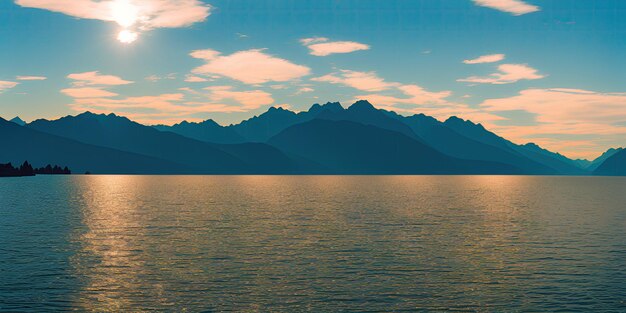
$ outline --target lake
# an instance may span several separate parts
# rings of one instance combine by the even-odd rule
[[[282,312],[459,310],[464,311],[626,311],[626,178],[494,176],[41,176],[0,179],[0,311],[192,311],[278,311]]]

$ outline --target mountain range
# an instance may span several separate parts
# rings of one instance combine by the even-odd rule
[[[174,125],[143,125],[114,114],[95,114],[88,112],[55,120],[39,119],[27,124],[17,117],[10,122],[0,118],[0,138],[7,146],[0,153],[0,161],[18,163],[28,160],[35,165],[53,163],[68,165],[76,172],[86,171],[105,174],[129,173],[158,174],[514,174],[537,175],[626,175],[626,152],[621,149],[611,149],[594,161],[573,160],[532,143],[518,145],[486,129],[480,124],[454,117],[441,121],[423,114],[407,116],[376,108],[367,101],[359,101],[346,108],[336,102],[313,105],[309,110],[297,113],[286,109],[273,107],[264,113],[233,125],[223,126],[210,119],[197,124],[185,121]]]

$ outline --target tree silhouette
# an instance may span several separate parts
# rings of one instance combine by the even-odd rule
[[[33,176],[37,174],[52,175],[70,175],[72,172],[67,166],[63,167],[56,165],[53,166],[49,164],[47,166],[39,168],[34,168],[27,160],[18,168],[14,167],[12,163],[8,163],[4,164],[0,163],[0,177],[12,177],[29,176]]]

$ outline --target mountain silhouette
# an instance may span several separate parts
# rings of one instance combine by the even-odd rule
[[[464,120],[454,116],[446,120],[444,124],[458,133],[479,142],[496,147],[502,150],[524,157],[531,162],[530,166],[526,165],[521,167],[530,173],[535,174],[582,174],[587,172],[574,162],[559,154],[554,153],[544,149],[534,144],[519,146],[485,129],[483,125],[474,123],[468,120]],[[539,167],[535,166],[539,163]]]
[[[597,175],[616,176],[626,176],[626,149],[615,149],[607,151],[606,155],[610,155],[595,169],[593,173]]]
[[[260,115],[241,122],[241,123],[229,127],[248,141],[253,142],[265,142],[273,136],[286,128],[302,121],[296,113],[282,108],[271,107],[268,111]]]
[[[586,168],[587,170],[592,172],[594,171],[603,163],[609,158],[617,153],[625,149],[623,148],[611,148],[606,151],[600,156],[589,163]]]
[[[545,149],[533,143],[518,145],[488,130],[480,124],[453,116],[443,122],[423,114],[407,116],[376,108],[368,101],[360,100],[345,109],[338,101],[312,105],[309,110],[298,112],[273,107],[264,113],[234,125],[222,126],[210,119],[200,123],[181,122],[172,126],[146,126],[114,114],[95,114],[88,112],[55,120],[37,120],[24,126],[5,121],[1,135],[6,137],[7,133],[18,132],[24,141],[14,153],[4,151],[0,162],[21,162],[26,159],[39,166],[46,164],[66,164],[78,173],[87,170],[94,173],[129,173],[262,174],[475,174],[586,175],[595,170],[605,173],[604,162],[613,169],[619,166],[607,161],[619,155],[620,149],[610,150],[592,162],[585,160],[572,160],[560,154]],[[37,157],[25,145],[30,135],[35,143],[51,150],[37,150],[41,155]],[[112,157],[107,163],[101,156],[93,159],[109,164],[84,160],[86,155],[92,156],[95,149]],[[133,160],[144,158],[147,165],[132,168]],[[58,141],[72,152],[59,151],[52,143]],[[46,142],[42,136],[51,136],[51,143]],[[47,154],[54,154],[55,158],[49,159]]]
[[[228,127],[251,142],[265,142],[287,128],[293,125],[309,121],[320,116],[325,116],[334,119],[333,116],[340,115],[346,110],[337,102],[329,102],[322,105],[318,104],[314,104],[309,110],[297,113],[278,107],[272,107],[266,112],[258,116],[255,116],[236,125],[231,125]]]
[[[203,142],[169,132],[161,132],[156,129],[133,122],[126,118],[114,115],[95,114],[87,112],[76,116],[68,116],[54,121],[38,120],[26,125],[30,128],[87,143],[145,155],[185,165],[200,173],[206,174],[265,173],[290,173],[295,171],[292,163],[287,162],[279,166],[273,161],[267,164],[262,161],[288,158],[275,148],[243,143],[241,147],[231,147]],[[251,155],[255,156],[255,164],[246,163],[243,159],[249,159]],[[245,155],[241,156],[235,155],[240,151],[245,151]]]
[[[403,122],[407,125],[426,143],[445,154],[459,158],[473,160],[484,160],[508,164],[521,169],[526,173],[541,174],[548,174],[553,173],[556,171],[537,162],[533,161],[506,147],[499,147],[469,138],[460,133],[465,126],[457,127],[459,132],[432,117],[420,114],[405,117],[392,112],[387,112],[388,115]]]
[[[128,152],[86,144],[73,140],[37,131],[0,118],[0,140],[6,148],[0,149],[0,161],[18,164],[28,159],[35,167],[51,164],[64,164],[76,172],[83,172],[87,171],[100,174],[155,174],[194,173],[191,168],[173,162]]]
[[[231,128],[222,126],[212,120],[206,120],[200,123],[192,123],[185,121],[172,126],[160,125],[152,126],[161,131],[168,131],[190,138],[205,142],[223,144],[242,143],[246,142],[246,139]]]
[[[316,119],[311,121],[292,126],[272,138],[268,142],[284,151],[304,156],[322,165],[331,173],[352,174],[449,174],[453,173],[462,174],[503,173],[511,174],[520,172],[520,170],[508,165],[493,162],[461,160],[447,156],[416,140],[404,134],[368,125],[361,124],[349,121],[334,121],[322,119]]]
[[[231,127],[236,130],[253,137],[253,141],[264,141],[268,137],[273,136],[290,126],[309,121],[316,118],[337,121],[350,121],[398,132],[429,145],[443,153],[453,157],[472,160],[482,160],[508,164],[521,169],[528,174],[565,174],[572,173],[581,174],[586,172],[572,163],[563,164],[564,161],[542,154],[550,151],[545,150],[541,153],[527,149],[518,149],[516,145],[488,131],[481,125],[453,117],[444,123],[440,122],[433,118],[422,114],[406,117],[393,112],[377,109],[369,101],[362,100],[355,103],[346,110],[337,102],[330,102],[323,105],[315,104],[307,111],[297,113],[282,109],[272,108],[267,112],[242,123]]]
[[[580,163],[570,159],[558,153],[552,152],[533,143],[529,143],[524,145],[516,145],[512,143],[514,150],[534,161],[538,162],[551,168],[556,170],[558,174],[580,175],[587,174],[587,172],[580,164]]]
[[[351,105],[348,109],[342,110],[322,110],[314,118],[338,121],[350,121],[366,125],[369,125],[384,129],[401,133],[409,137],[419,140],[421,140],[411,129],[410,127],[399,121],[390,117],[382,111],[377,109],[370,103],[364,100],[360,100]]]
[[[9,121],[12,122],[21,126],[23,126],[27,123],[21,119],[21,118],[17,116],[15,117]]]

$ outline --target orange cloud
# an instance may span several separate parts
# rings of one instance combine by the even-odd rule
[[[362,72],[347,70],[340,70],[339,72],[311,79],[312,81],[321,82],[326,82],[334,84],[340,84],[364,91],[379,91],[386,90],[390,88],[398,86],[400,84],[387,82],[383,79],[377,76],[375,72]]]
[[[537,114],[537,121],[543,123],[570,123],[599,124],[603,125],[626,122],[626,93],[602,93],[584,90],[559,88],[552,89],[529,89],[521,91],[519,95],[507,98],[491,99],[485,100],[480,106],[486,110],[491,111],[524,110],[531,113]]]
[[[310,68],[300,65],[295,64],[287,60],[275,57],[264,52],[265,49],[256,49],[236,52],[230,55],[222,55],[217,51],[208,49],[194,51],[190,54],[192,57],[204,60],[206,64],[196,68],[192,72],[199,75],[218,75],[230,78],[248,84],[260,84],[272,81],[275,82],[287,82],[310,74]]]
[[[480,83],[487,84],[507,84],[514,83],[521,80],[537,80],[545,77],[544,75],[538,74],[536,69],[530,67],[524,64],[503,64],[498,67],[499,73],[495,73],[485,77],[473,76],[466,78],[456,80],[459,82]]]
[[[300,41],[303,45],[308,47],[311,55],[318,56],[327,56],[333,54],[345,53],[349,53],[362,50],[369,50],[371,46],[364,44],[360,43],[351,41],[336,41],[330,42],[328,38],[320,37],[310,38],[301,39]]]
[[[16,0],[15,3],[23,7],[38,8],[60,13],[77,18],[100,20],[110,22],[114,22],[123,27],[134,27],[140,30],[145,30],[157,28],[174,28],[185,27],[197,22],[203,21],[209,16],[211,7],[199,0],[110,0],[106,1],[86,0],[72,0],[70,5],[66,0]]]
[[[128,81],[116,76],[110,75],[100,75],[98,71],[93,71],[91,72],[80,73],[72,74],[68,75],[67,78],[74,80],[73,85],[79,87],[79,86],[98,85],[104,85],[111,86],[120,85],[124,85],[133,83],[132,81]]]
[[[505,59],[505,55],[503,54],[492,54],[490,55],[484,55],[477,58],[473,59],[464,60],[463,63],[468,64],[473,64],[492,63],[501,61]]]
[[[101,89],[103,88],[83,87],[78,88],[69,88],[61,90],[61,92],[73,98],[92,98],[109,97],[113,97],[118,95],[118,94]]]
[[[40,76],[17,76],[16,79],[22,81],[31,81],[46,80],[47,78],[48,77]]]
[[[8,81],[0,81],[0,93],[1,93],[6,90],[13,88],[19,84],[20,83]]]
[[[505,12],[510,13],[517,16],[534,12],[540,11],[539,6],[531,5],[520,0],[472,0],[477,5],[491,8]]]
[[[219,102],[227,99],[231,99],[243,105],[243,110],[246,111],[256,109],[262,106],[274,103],[274,100],[271,94],[260,90],[244,91],[234,91],[231,86],[211,86],[203,89],[210,91],[209,97],[212,101]]]

